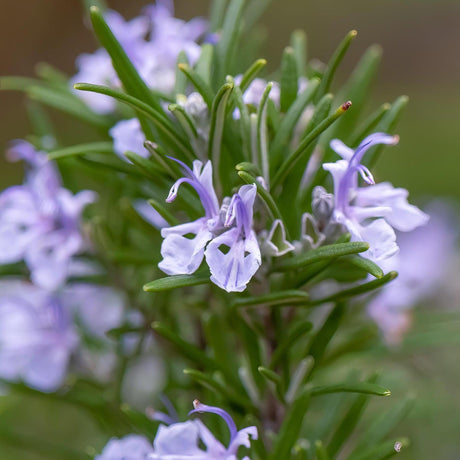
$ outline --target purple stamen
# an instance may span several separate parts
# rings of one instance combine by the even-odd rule
[[[218,415],[223,418],[227,425],[229,429],[230,433],[230,445],[235,438],[237,434],[237,428],[235,423],[230,415],[224,410],[220,408],[203,404],[199,400],[195,399],[193,402],[194,409],[187,414],[190,415],[196,413],[213,413]]]

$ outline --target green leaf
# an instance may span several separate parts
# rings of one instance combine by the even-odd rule
[[[227,104],[234,87],[233,83],[225,83],[220,89],[214,99],[212,106],[210,119],[211,119],[210,125],[208,158],[212,158],[213,170],[215,174],[214,180],[214,184],[220,184],[219,175],[219,168],[221,157],[222,138],[224,129]]]
[[[233,93],[233,101],[236,105],[240,113],[240,129],[242,141],[243,153],[244,158],[248,161],[251,157],[252,146],[251,143],[251,124],[248,109],[244,102],[242,93],[241,89],[235,85]],[[261,173],[257,174],[261,176]]]
[[[338,292],[330,296],[320,299],[316,299],[311,301],[311,305],[319,305],[324,303],[344,300],[353,297],[372,291],[381,287],[395,279],[399,275],[394,271],[388,273],[381,278],[347,289]]]
[[[306,66],[307,58],[307,36],[303,30],[295,30],[291,35],[290,43],[294,53],[297,69],[297,73],[299,77],[305,77],[306,73],[307,65]]]
[[[209,14],[210,20],[210,31],[217,32],[222,26],[226,8],[227,0],[215,0],[211,2],[211,9]]]
[[[210,110],[213,104],[214,96],[212,89],[195,70],[191,69],[189,65],[182,63],[178,64],[178,68],[184,73],[194,86],[198,93],[202,96],[204,101],[207,105]]]
[[[383,270],[376,264],[372,261],[361,256],[351,256],[346,260],[356,267],[365,271],[370,274],[376,278],[383,278],[384,274]]]
[[[370,395],[365,394],[361,394],[356,397],[354,401],[348,410],[344,415],[338,426],[334,432],[328,445],[328,451],[333,459],[336,457],[345,442],[349,439],[359,420],[368,402]],[[373,374],[367,381],[367,383],[376,383],[379,374]]]
[[[273,82],[269,82],[265,89],[258,107],[257,114],[257,119],[256,136],[257,140],[256,145],[256,152],[252,153],[257,155],[257,159],[256,163],[260,166],[264,180],[269,184],[269,165],[267,140],[267,105],[270,92],[273,86]]]
[[[113,66],[122,83],[128,94],[138,99],[143,101],[160,113],[164,113],[162,107],[158,100],[149,89],[143,80],[140,76],[121,45],[107,24],[100,9],[94,6],[90,7],[90,16],[95,33],[102,46],[106,49],[112,60]]]
[[[289,408],[277,436],[274,441],[271,454],[268,456],[269,460],[277,460],[290,458],[291,451],[298,439],[302,428],[302,423],[308,408],[310,401],[310,395],[308,391],[303,391]]]
[[[102,153],[113,154],[113,144],[110,142],[96,142],[92,143],[88,143],[76,145],[71,146],[52,151],[48,153],[48,158],[51,160],[57,160],[70,157],[88,154],[89,153]]]
[[[257,76],[265,67],[268,62],[264,59],[258,59],[253,63],[247,71],[243,75],[239,87],[243,94]]]
[[[363,252],[369,249],[368,243],[362,242],[350,242],[348,243],[342,243],[323,246],[302,254],[297,255],[274,263],[271,271],[285,271],[303,268],[313,263],[342,256]]]
[[[195,124],[186,111],[184,107],[179,104],[171,104],[167,107],[176,118],[187,135],[190,141],[196,140],[198,136],[197,128],[196,128]]]
[[[226,375],[236,376],[238,372],[237,355],[228,351],[232,348],[229,339],[232,337],[229,333],[228,325],[224,323],[225,319],[220,315],[213,313],[208,313],[204,319],[204,330],[207,344],[212,350],[216,361],[221,363],[221,364],[226,370]]]
[[[302,114],[306,107],[313,97],[319,85],[319,80],[314,78],[308,82],[308,84],[306,89],[297,97],[285,115],[274,137],[270,151],[270,159],[272,165],[276,165],[279,163],[279,159],[287,145]]]
[[[288,290],[286,291],[279,291],[264,295],[253,297],[248,297],[238,298],[232,302],[232,307],[237,307],[258,306],[262,305],[269,306],[276,306],[308,303],[309,296],[306,292],[297,290]]]
[[[305,353],[312,355],[317,366],[322,360],[326,350],[332,338],[337,331],[342,321],[345,314],[345,305],[342,303],[337,303],[332,310],[315,336]]]
[[[323,444],[321,440],[317,440],[315,443],[315,447],[317,460],[330,460],[331,457],[329,455],[326,448]]]
[[[363,382],[359,382],[357,383],[346,383],[328,386],[315,387],[310,390],[312,395],[313,396],[317,396],[332,393],[346,392],[347,393],[358,393],[375,395],[380,396],[391,396],[391,391],[379,385],[373,383]]]
[[[353,40],[357,35],[357,30],[352,30],[347,34],[333,54],[329,62],[326,70],[321,80],[321,83],[316,96],[316,101],[319,101],[320,98],[329,91],[332,80],[339,65],[343,59],[347,51]]]
[[[148,283],[143,286],[143,290],[149,292],[159,292],[184,287],[192,286],[209,283],[209,273],[196,273],[189,275],[176,275],[170,276],[152,281]]]
[[[278,385],[282,382],[281,378],[277,373],[270,369],[263,366],[259,366],[258,369],[261,375],[262,375],[268,380]]]
[[[308,356],[305,358],[301,359],[295,370],[285,384],[288,384],[288,388],[286,392],[285,398],[288,403],[292,403],[299,392],[302,388],[306,388],[301,384],[307,380],[313,369],[315,364],[314,358],[312,356]]]
[[[204,44],[201,48],[201,53],[199,58],[195,65],[195,70],[196,74],[200,76],[203,80],[203,81],[209,85],[211,85],[211,82],[213,65],[214,47],[210,44]]]
[[[180,64],[189,66],[189,62],[186,53],[182,50],[178,55],[176,63],[175,82],[174,90],[174,94],[185,94],[187,87],[187,77],[185,73],[180,69]]]
[[[281,112],[287,112],[287,111],[293,103],[297,97],[298,89],[298,80],[299,76],[297,70],[297,63],[295,57],[294,50],[290,47],[286,47],[283,53],[281,65],[280,98],[280,108]]]
[[[31,99],[68,114],[96,127],[104,129],[108,129],[112,124],[107,118],[93,112],[78,98],[69,92],[59,91],[53,88],[49,88],[42,86],[31,86],[26,91],[27,94]]]
[[[373,45],[364,54],[352,74],[349,80],[346,84],[342,97],[353,101],[353,110],[348,116],[341,119],[334,127],[334,135],[341,139],[349,135],[357,124],[360,116],[365,105],[369,98],[369,92],[371,84],[375,77],[381,60],[382,52],[380,45]]]
[[[231,74],[231,65],[238,42],[238,37],[241,27],[241,21],[245,0],[231,0],[224,16],[224,20],[220,40],[216,46],[216,50],[218,59],[217,74],[217,84],[220,85],[227,74]]]
[[[335,112],[328,117],[307,135],[301,142],[295,151],[286,159],[277,172],[272,183],[272,189],[274,189],[281,184],[296,163],[306,152],[311,143],[329,127],[333,123],[351,107],[351,102],[349,101],[340,106]]]

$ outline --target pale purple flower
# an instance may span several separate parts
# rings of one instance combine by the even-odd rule
[[[178,180],[171,189],[167,201],[171,202],[176,198],[179,186],[183,183],[188,183],[197,191],[206,215],[192,222],[162,229],[161,233],[164,239],[161,249],[163,259],[159,264],[159,269],[170,275],[194,273],[200,266],[204,256],[211,272],[211,281],[228,292],[245,290],[246,286],[261,264],[261,254],[255,233],[252,228],[253,208],[256,192],[256,185],[245,185],[230,199],[224,199],[224,204],[220,207],[212,182],[212,166],[209,161],[203,166],[200,160],[193,161],[193,171],[180,161],[186,176]]]
[[[411,310],[420,302],[434,295],[439,289],[445,276],[451,268],[453,259],[456,253],[456,241],[458,237],[457,226],[452,211],[443,203],[439,201],[434,201],[426,208],[431,220],[424,226],[416,229],[409,233],[398,233],[398,243],[401,251],[394,256],[382,262],[382,268],[386,271],[394,270],[398,271],[398,277],[391,283],[383,288],[370,302],[368,308],[368,313],[377,323],[388,343],[396,343],[400,341],[404,333],[410,325]]]
[[[15,381],[20,380],[31,387],[44,392],[50,392],[55,390],[64,382],[70,357],[78,345],[79,340],[73,325],[69,311],[63,306],[59,299],[48,292],[33,285],[22,281],[11,280],[0,282],[0,377],[6,380]]]
[[[86,243],[80,231],[80,218],[84,207],[95,199],[94,192],[82,191],[74,195],[60,185],[60,177],[55,165],[47,160],[44,153],[35,151],[31,145],[24,141],[16,141],[9,152],[9,157],[25,159],[30,165],[24,185],[7,188],[0,195],[0,264],[14,263],[24,259],[31,273],[31,278],[34,283],[49,289],[55,289],[65,281],[71,257],[85,249]]]
[[[114,151],[119,157],[125,161],[128,161],[124,154],[128,151],[135,153],[145,158],[148,158],[148,152],[144,146],[144,143],[146,139],[141,127],[139,120],[136,118],[132,118],[134,119],[122,120],[117,123],[110,129],[109,133],[113,140]]]
[[[334,182],[334,191],[335,207],[333,215],[334,220],[345,227],[352,234],[352,241],[367,241],[371,248],[364,255],[375,260],[381,260],[396,254],[398,250],[394,229],[402,231],[410,231],[428,222],[428,216],[417,208],[407,202],[408,191],[401,189],[395,189],[390,183],[375,184],[372,174],[361,162],[364,155],[369,148],[378,144],[394,144],[398,142],[398,137],[380,133],[374,133],[364,139],[355,151],[346,146],[338,139],[331,141],[331,147],[343,158],[333,163],[326,163],[322,167],[332,174]],[[358,173],[369,186],[370,187],[358,187]]]
[[[112,438],[104,448],[101,454],[95,457],[95,460],[146,460],[150,458],[150,455],[153,451],[153,445],[143,436],[131,434],[119,439]]]
[[[163,425],[159,427],[152,446],[145,437],[134,435],[128,435],[121,439],[112,439],[106,446],[101,455],[96,457],[95,460],[142,460],[146,459],[157,460],[237,460],[237,450],[242,446],[250,449],[250,440],[259,438],[256,426],[251,426],[238,431],[232,417],[225,411],[217,407],[204,405],[195,399],[194,404],[195,409],[189,414],[206,412],[216,414],[223,418],[230,430],[230,441],[227,448],[219,441],[214,436],[200,420],[196,420],[179,423],[173,423],[168,426]],[[251,460],[246,455],[242,460]]]
[[[237,194],[233,195],[227,213],[224,225],[231,228],[213,239],[208,245],[205,252],[206,260],[211,272],[211,281],[228,292],[241,292],[245,290],[247,284],[261,265],[261,255],[256,235],[252,228],[253,214],[253,206],[257,191],[256,185],[243,185]]]
[[[179,53],[184,51],[191,66],[198,60],[202,48],[197,43],[206,33],[208,26],[206,21],[200,18],[195,18],[188,22],[174,17],[174,9],[172,0],[161,0],[144,10],[151,20],[151,39],[143,45],[143,59],[139,62],[138,69],[141,75],[149,86],[169,94],[174,89],[177,60]]]
[[[249,448],[251,439],[257,439],[258,435],[257,428],[254,426],[248,427],[238,431],[234,422],[230,415],[222,409],[202,404],[198,401],[194,401],[194,410],[190,413],[202,413],[207,412],[216,414],[223,418],[229,428],[230,434],[230,442],[227,448],[219,441],[214,436],[201,421],[197,420],[173,424],[168,427],[160,425],[154,441],[154,452],[148,457],[154,460],[236,460],[236,455],[240,445]],[[199,446],[200,442],[204,445],[205,451]],[[249,457],[245,456],[243,460],[249,460]]]

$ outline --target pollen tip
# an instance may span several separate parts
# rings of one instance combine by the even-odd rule
[[[356,37],[358,34],[357,30],[354,29],[350,31],[350,36],[352,37]]]
[[[393,135],[393,144],[397,144],[398,143],[400,139],[399,135],[395,135],[394,137]]]
[[[343,111],[345,111],[349,109],[352,105],[352,102],[350,101],[348,101],[344,103],[343,102],[342,107],[341,105]]]
[[[195,410],[198,410],[200,405],[201,405],[200,401],[198,399],[194,399],[196,400],[193,400],[193,406]]]
[[[402,447],[402,443],[398,441],[394,445],[394,450],[399,453],[401,451]]]

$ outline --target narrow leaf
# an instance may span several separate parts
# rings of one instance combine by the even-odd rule
[[[359,285],[355,287],[343,290],[332,295],[321,299],[316,299],[311,301],[311,305],[318,305],[329,302],[333,302],[357,296],[365,293],[370,292],[381,287],[390,282],[396,278],[398,274],[394,271],[388,273],[381,278]]]
[[[152,281],[148,283],[143,286],[143,290],[149,292],[159,292],[178,288],[198,285],[205,284],[209,282],[209,274],[205,273],[195,274],[197,273],[189,275],[175,275],[162,278]]]
[[[336,385],[316,387],[312,388],[311,391],[312,396],[317,396],[332,393],[338,393],[342,392],[351,393],[358,393],[375,395],[380,396],[391,396],[391,391],[383,387],[373,383],[363,382],[359,382],[357,383],[345,383]]]
[[[346,255],[360,253],[368,250],[369,246],[368,243],[362,242],[350,242],[348,243],[342,243],[323,246],[305,253],[297,255],[275,263],[274,264],[272,271],[284,271],[302,268],[307,266],[315,262],[321,261],[325,259],[330,259]]]
[[[89,153],[102,153],[113,154],[113,146],[111,142],[97,142],[93,143],[81,144],[55,150],[48,153],[48,158],[51,160],[57,160],[70,157],[88,154]]]
[[[268,62],[264,59],[257,59],[251,66],[243,75],[240,82],[239,87],[243,94],[257,76],[265,67]]]
[[[281,112],[287,112],[287,111],[295,100],[298,92],[298,80],[297,63],[295,58],[294,51],[291,47],[286,47],[283,53],[281,65],[281,77],[280,100],[280,106]]]
[[[316,96],[316,101],[319,101],[320,98],[329,91],[332,80],[339,65],[343,59],[347,51],[353,40],[357,35],[357,30],[352,30],[347,34],[333,54],[329,62],[326,70],[321,80],[320,86]]]
[[[164,112],[158,100],[149,89],[140,76],[121,45],[107,24],[100,9],[94,6],[90,7],[90,16],[95,33],[102,46],[107,50],[112,60],[113,66],[124,87],[129,94],[145,102],[160,113]]]
[[[270,293],[270,294],[252,297],[239,298],[232,302],[232,307],[237,307],[258,306],[262,305],[271,306],[275,306],[307,303],[309,298],[308,294],[306,292],[297,290],[289,290],[285,291],[281,291]]]

